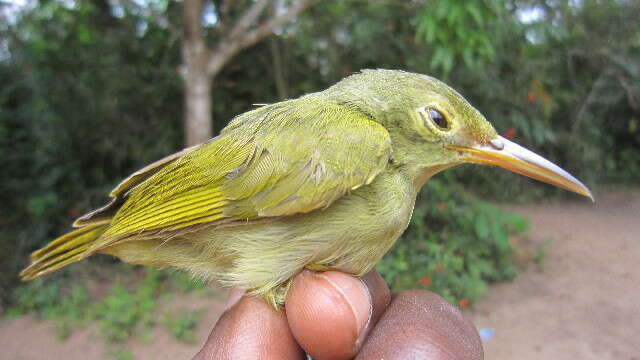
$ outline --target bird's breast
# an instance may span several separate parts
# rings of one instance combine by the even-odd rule
[[[360,275],[370,270],[391,247],[408,226],[415,202],[416,193],[411,182],[406,180],[401,174],[393,171],[384,171],[369,185],[361,188],[339,200],[330,207],[325,215],[325,225],[331,234],[332,239],[316,257],[316,262],[328,265],[341,270]]]

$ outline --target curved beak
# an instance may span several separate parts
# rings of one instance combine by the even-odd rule
[[[487,144],[480,144],[470,147],[449,145],[448,148],[467,154],[463,159],[468,162],[498,166],[513,172],[577,193],[590,198],[593,202],[594,199],[589,189],[572,175],[543,157],[523,147],[498,135]]]

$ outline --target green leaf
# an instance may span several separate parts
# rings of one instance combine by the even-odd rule
[[[484,26],[484,20],[478,7],[476,2],[469,1],[465,3],[465,7],[467,11],[471,16],[473,19],[476,25],[480,27]]]
[[[481,239],[486,239],[489,235],[490,231],[486,218],[482,215],[478,215],[476,218],[474,226],[475,226],[475,232],[477,236]]]

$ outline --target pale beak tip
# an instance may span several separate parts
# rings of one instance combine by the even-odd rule
[[[583,195],[589,197],[591,199],[592,203],[595,203],[595,199],[592,194],[590,190],[586,189],[586,193]]]
[[[583,184],[581,183],[579,183],[580,187],[579,190],[575,190],[573,191],[588,198],[593,202],[591,203],[595,203],[595,199],[590,189]]]

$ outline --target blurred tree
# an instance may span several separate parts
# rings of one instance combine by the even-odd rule
[[[13,13],[14,19],[8,18],[0,38],[7,41],[0,62],[0,164],[0,267],[0,298],[7,297],[5,289],[18,279],[16,275],[28,254],[46,239],[55,236],[68,227],[71,220],[82,212],[103,202],[106,194],[119,178],[136,168],[174,151],[182,145],[181,122],[182,103],[181,80],[175,69],[180,60],[179,48],[167,40],[168,32],[132,13],[113,11],[105,12],[94,2],[82,2],[72,6],[65,2],[47,1],[32,7],[26,6],[23,13]]]
[[[206,7],[202,0],[184,0],[183,5],[182,55],[185,68],[185,141],[188,146],[204,142],[212,136],[211,86],[213,81],[223,67],[228,62],[242,49],[249,47],[271,34],[283,25],[290,21],[312,4],[316,0],[297,0],[289,4],[276,0],[238,1],[219,0],[213,2],[210,24],[206,27],[203,26],[204,12]],[[243,13],[239,15],[239,9],[246,8]],[[209,46],[208,42],[214,42],[213,48]]]

